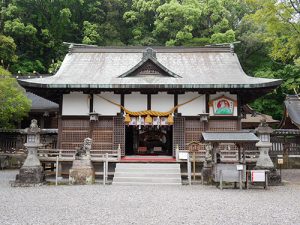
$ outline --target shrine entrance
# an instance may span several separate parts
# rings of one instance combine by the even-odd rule
[[[126,126],[125,145],[125,155],[165,155],[172,156],[172,126],[141,126],[143,127],[136,126]]]

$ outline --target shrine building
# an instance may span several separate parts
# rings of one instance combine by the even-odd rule
[[[107,151],[117,149],[120,145],[123,156],[134,155],[166,155],[175,157],[175,150],[177,146],[181,150],[185,149],[187,143],[200,140],[201,133],[209,131],[219,132],[236,131],[241,130],[242,106],[271,91],[281,84],[281,80],[251,77],[245,74],[240,64],[237,56],[230,47],[197,47],[193,48],[183,47],[108,47],[78,46],[74,45],[69,51],[56,74],[50,77],[18,80],[20,84],[29,91],[59,104],[58,130],[58,139],[57,148],[64,149],[73,149],[81,145],[86,136],[92,138],[93,142],[92,149]]]

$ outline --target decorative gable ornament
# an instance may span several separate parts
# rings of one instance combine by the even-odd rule
[[[143,52],[143,56],[141,61],[136,65],[126,72],[119,76],[117,77],[122,78],[128,77],[145,76],[153,75],[156,76],[163,76],[177,78],[181,78],[181,77],[168,69],[159,62],[156,57],[156,50],[155,52],[152,48],[148,48]]]

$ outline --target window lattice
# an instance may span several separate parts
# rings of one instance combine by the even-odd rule
[[[173,134],[173,155],[175,155],[176,146],[178,145],[180,151],[181,150],[185,150],[185,133],[184,135],[185,127],[185,118],[183,117],[174,117]]]
[[[89,136],[89,119],[83,120],[73,119],[75,120],[62,120],[62,125],[61,144],[61,148],[64,149],[74,149],[81,146],[85,138]]]

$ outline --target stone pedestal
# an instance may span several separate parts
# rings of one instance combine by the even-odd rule
[[[16,175],[16,180],[10,184],[14,187],[20,187],[39,186],[45,183],[45,175],[43,169],[39,160],[37,156],[37,148],[41,146],[40,144],[30,143],[26,143],[25,146],[28,150],[28,154],[26,159],[23,165],[20,169],[19,174]]]
[[[94,168],[90,159],[75,159],[73,162],[72,168],[70,169],[69,176],[69,183],[72,184],[82,184],[80,185],[87,184],[93,184],[95,181],[95,173]]]
[[[44,184],[45,179],[45,175],[42,166],[37,166],[35,167],[22,167],[19,172],[20,173],[16,175],[16,181],[10,184],[14,187],[22,187],[39,186]]]

